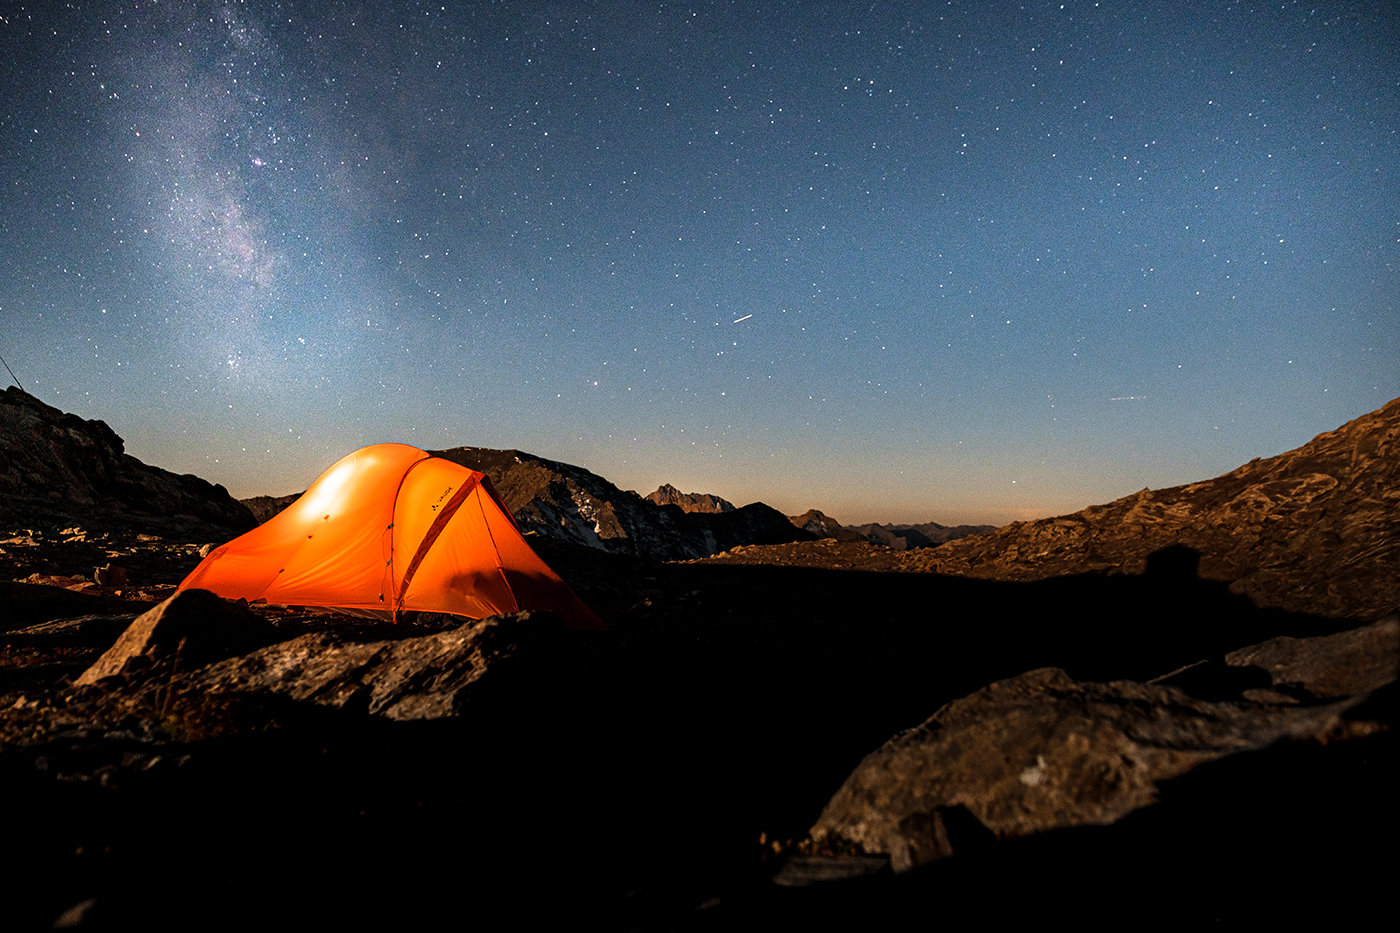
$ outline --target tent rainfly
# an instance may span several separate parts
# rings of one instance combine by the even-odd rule
[[[178,587],[203,589],[227,598],[287,605],[332,607],[389,619],[406,610],[451,613],[473,618],[524,610],[553,610],[573,629],[603,629],[604,624],[531,549],[484,474],[403,444],[387,443],[366,447],[345,457],[320,476],[295,503],[255,529],[212,551]]]

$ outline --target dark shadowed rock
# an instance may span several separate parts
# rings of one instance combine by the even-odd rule
[[[1400,661],[1400,616],[1393,614],[1371,625],[1333,635],[1310,638],[1277,637],[1263,643],[1233,652],[1225,657],[1225,663],[1233,667],[1258,667],[1269,673],[1273,685],[1302,689],[1316,698],[1331,698],[1367,694],[1397,680]]]
[[[52,620],[85,615],[114,614],[145,610],[153,604],[99,595],[84,594],[56,586],[0,581],[0,631],[16,630]]]
[[[110,518],[176,518],[241,531],[255,526],[252,515],[223,488],[192,475],[177,475],[145,464],[124,452],[124,442],[106,423],[67,414],[12,386],[0,394],[0,526],[13,526],[31,521],[41,524],[78,516],[87,524]]]
[[[693,493],[684,493],[670,484],[665,484],[643,498],[657,505],[674,505],[686,512],[715,513],[730,512],[735,510],[735,506],[722,498],[711,494]]]
[[[996,531],[908,554],[903,569],[1006,580],[1035,580],[1090,571],[1141,574],[1149,554],[1176,543],[1186,545],[1201,553],[1200,576],[1230,583],[1232,591],[1251,597],[1258,605],[1321,615],[1374,618],[1400,605],[1400,398],[1382,408],[1317,437],[1296,450],[1250,463],[1215,479],[1161,490],[1149,490],[1065,516],[1012,524]]]
[[[1258,664],[1277,672],[1276,683],[1313,684],[1324,698],[1348,697],[1330,702],[1279,706],[1245,700],[1213,702],[1195,699],[1174,686],[1118,681],[1104,684],[1076,682],[1057,668],[1044,668],[998,682],[941,708],[925,723],[895,737],[865,759],[826,806],[811,832],[815,838],[834,837],[856,843],[866,854],[887,854],[897,872],[949,856],[959,848],[949,825],[947,808],[962,807],[999,838],[1023,836],[1066,827],[1110,824],[1157,799],[1159,784],[1214,759],[1269,746],[1285,739],[1327,739],[1368,734],[1379,726],[1342,718],[1369,692],[1393,682],[1400,651],[1393,619],[1353,632],[1307,639],[1277,639],[1230,654],[1232,665]]]
[[[180,591],[133,621],[110,649],[75,680],[78,685],[94,684],[103,678],[137,671],[160,661],[178,658],[177,665],[187,670],[195,668],[258,648],[277,638],[276,633],[266,622],[246,608],[229,602],[205,590],[192,589]]]
[[[755,502],[724,514],[691,514],[692,528],[700,530],[706,541],[715,540],[715,553],[739,546],[777,544],[804,540],[808,540],[807,535],[795,527],[777,510],[761,502]]]
[[[397,640],[355,642],[333,632],[312,633],[216,664],[183,680],[181,689],[212,692],[266,693],[339,709],[345,708],[397,720],[439,719],[456,715],[475,697],[502,677],[502,668],[510,668],[522,645],[548,642],[562,630],[553,613],[520,613],[470,621],[454,629],[429,635]],[[534,686],[544,691],[549,685],[542,681]]]
[[[9,645],[84,646],[108,647],[128,629],[138,616],[137,612],[117,614],[97,614],[58,619],[5,633],[4,641]]]
[[[772,877],[773,883],[786,887],[798,887],[844,881],[870,876],[886,871],[889,867],[889,859],[882,856],[856,855],[814,856],[797,854],[787,859]]]
[[[17,691],[46,691],[63,685],[82,673],[133,621],[138,613],[88,615],[51,621],[7,632],[0,636],[0,695]],[[0,731],[7,725],[0,716]],[[4,745],[4,739],[0,737],[0,750]],[[7,705],[0,699],[0,709]]]

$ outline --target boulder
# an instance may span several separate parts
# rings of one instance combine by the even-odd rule
[[[92,684],[104,678],[135,672],[167,659],[172,660],[178,669],[190,670],[261,647],[278,638],[275,628],[245,607],[227,601],[206,590],[191,589],[180,591],[135,619],[120,636],[115,644],[74,681],[78,686]]]
[[[470,700],[499,684],[502,669],[511,667],[523,644],[549,641],[563,630],[560,621],[550,612],[523,612],[468,621],[456,628],[430,635],[394,640],[356,642],[332,631],[309,634],[215,664],[184,679],[180,688],[211,692],[264,693],[339,709],[349,709],[395,720],[439,719],[458,715]],[[547,679],[541,678],[534,685],[541,691],[549,689]]]
[[[1302,703],[1285,695],[1279,705],[1241,698],[1215,702],[1196,699],[1169,683],[1080,683],[1056,668],[1042,668],[991,685],[941,708],[924,723],[895,737],[866,757],[831,799],[811,831],[814,839],[835,838],[853,842],[868,855],[886,854],[897,873],[952,855],[956,842],[948,827],[948,813],[960,807],[999,838],[1023,836],[1065,827],[1110,824],[1157,799],[1158,785],[1206,762],[1291,739],[1326,740],[1370,734],[1381,726],[1343,718],[1371,692],[1396,680],[1398,622],[1390,619],[1352,632],[1309,639],[1276,639],[1229,654],[1230,666],[1260,665],[1276,675],[1274,682],[1316,691]]]
[[[118,588],[124,587],[127,583],[127,571],[125,567],[113,563],[109,563],[103,566],[94,568],[93,581],[96,585],[103,587]]]
[[[1227,654],[1225,663],[1233,667],[1256,667],[1268,672],[1273,685],[1304,690],[1316,698],[1333,698],[1370,693],[1397,680],[1397,666],[1400,662],[1400,614],[1392,614],[1372,625],[1332,635],[1309,638],[1279,637]]]

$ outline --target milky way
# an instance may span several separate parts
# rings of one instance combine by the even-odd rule
[[[299,490],[344,453],[371,442],[513,447],[580,464],[644,493],[664,482],[795,512],[818,506],[844,521],[1002,521],[1075,509],[1140,489],[1201,479],[1291,447],[1400,395],[1400,94],[1395,77],[1400,24],[1386,5],[1030,3],[1013,12],[973,3],[800,4],[755,12],[749,3],[377,4],[250,3],[102,4],[76,10],[6,5],[0,21],[0,351],[28,389],[56,407],[108,421],[141,459],[253,494]]]

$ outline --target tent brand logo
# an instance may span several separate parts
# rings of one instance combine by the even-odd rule
[[[444,501],[451,494],[453,487],[449,486],[439,497],[439,499],[429,508],[436,513],[441,508]]]

